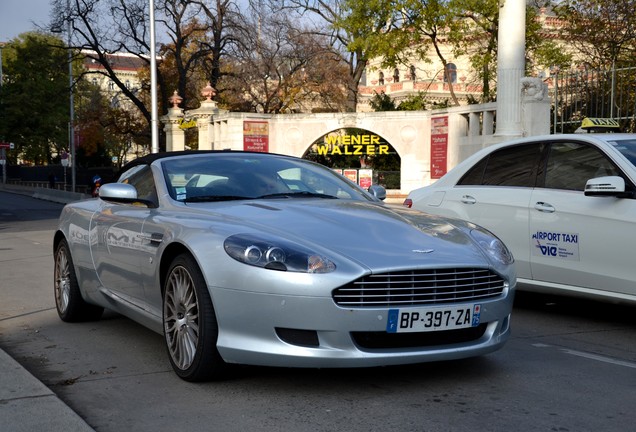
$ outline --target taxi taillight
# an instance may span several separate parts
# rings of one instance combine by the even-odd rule
[[[403,203],[403,207],[404,206],[408,208],[412,208],[413,203],[411,199],[410,198],[406,198]]]

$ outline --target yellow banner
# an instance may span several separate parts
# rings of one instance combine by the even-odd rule
[[[186,120],[185,118],[181,120],[179,126],[180,129],[188,129],[192,128],[197,127],[197,123],[196,119],[194,119]]]

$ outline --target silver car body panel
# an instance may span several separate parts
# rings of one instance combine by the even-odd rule
[[[120,204],[94,199],[66,205],[60,220],[60,232],[69,242],[82,294],[87,301],[121,313],[160,333],[162,326],[161,268],[165,252],[174,247],[186,250],[194,257],[203,273],[217,316],[219,331],[217,347],[226,362],[276,366],[331,367],[354,367],[412,363],[460,358],[484,354],[501,348],[510,335],[510,318],[516,281],[514,265],[500,263],[488,257],[468,232],[476,226],[457,220],[447,219],[371,201],[308,199],[237,200],[208,203],[182,203],[170,198],[161,181],[157,181],[158,208]],[[365,275],[404,270],[451,268],[487,268],[505,280],[505,287],[499,296],[479,302],[485,330],[476,340],[416,347],[363,348],[353,340],[352,332],[386,332],[389,307],[340,307],[334,301],[332,291]],[[234,234],[266,235],[301,245],[327,257],[335,263],[336,271],[319,274],[278,271],[247,265],[230,257],[224,250],[223,241]],[[277,328],[315,331],[320,345],[311,347],[285,342],[277,333]],[[152,165],[155,178],[161,179],[162,173],[157,161]]]

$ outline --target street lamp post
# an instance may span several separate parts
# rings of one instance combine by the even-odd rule
[[[5,45],[5,43],[4,42],[0,42],[0,87],[1,89],[3,84],[2,80],[3,82],[2,61],[2,51]]]
[[[71,13],[70,0],[67,0],[67,12],[69,15],[67,25],[67,40],[68,62],[69,90],[69,111],[68,134],[68,143],[70,154],[71,176],[72,180],[71,189],[75,193],[76,185],[76,175],[74,131],[74,101],[73,86],[74,84],[72,64],[73,60],[73,56],[71,46],[72,22],[70,16]],[[60,33],[63,31],[61,27],[56,26],[50,30],[55,33]],[[66,159],[68,165],[69,161],[70,160]]]
[[[151,153],[159,153],[158,132],[158,117],[157,94],[156,45],[155,15],[154,0],[150,0],[149,3],[150,27],[150,61],[151,83]]]
[[[75,151],[74,128],[74,105],[73,82],[73,74],[72,63],[73,57],[71,47],[71,37],[72,25],[70,17],[71,8],[70,7],[70,0],[67,0],[67,9],[69,16],[67,31],[68,66],[69,72],[69,100],[70,98],[69,107],[69,145],[71,157],[71,191],[75,193],[76,187],[76,164]]]
[[[2,183],[6,185],[6,155],[5,146],[0,149],[0,163],[2,166]],[[2,63],[3,63],[2,53],[3,47],[4,49],[5,43],[0,41],[0,91],[1,91],[3,83]]]

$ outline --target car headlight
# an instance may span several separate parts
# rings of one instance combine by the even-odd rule
[[[506,265],[510,265],[515,261],[511,253],[501,240],[485,229],[479,228],[474,228],[469,232],[478,245],[485,251],[488,256],[501,263]]]
[[[240,262],[262,268],[273,270],[312,273],[328,273],[334,271],[336,267],[332,261],[325,257],[297,244],[279,239],[270,238],[265,236],[252,234],[239,234],[228,237],[224,243],[224,248],[228,255]]]

